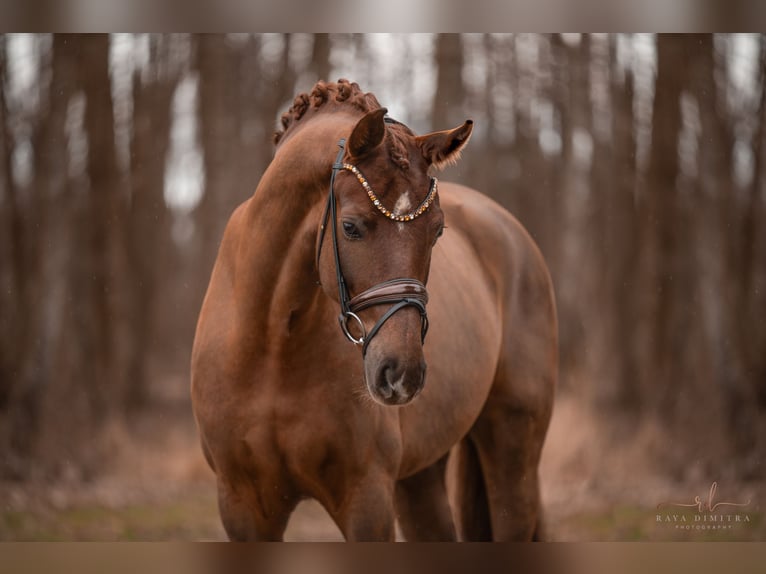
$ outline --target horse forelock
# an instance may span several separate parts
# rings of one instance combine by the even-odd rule
[[[277,147],[283,139],[301,120],[309,109],[335,109],[339,107],[347,107],[355,110],[362,114],[382,107],[375,95],[370,92],[364,92],[357,83],[344,79],[340,79],[336,82],[330,82],[318,81],[310,92],[299,93],[294,99],[290,108],[281,115],[281,123],[282,129],[275,132],[273,137],[274,143]],[[414,135],[404,124],[397,122],[390,125],[394,128],[386,130],[386,144],[391,160],[401,169],[405,170],[409,168],[407,141],[405,135]]]

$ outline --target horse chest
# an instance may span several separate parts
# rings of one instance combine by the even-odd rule
[[[313,385],[290,388],[291,380],[260,380],[258,392],[253,392],[249,404],[241,403],[238,419],[248,425],[246,435],[247,453],[245,459],[261,471],[277,472],[306,494],[317,495],[316,490],[328,483],[337,483],[338,478],[364,474],[370,466],[374,466],[395,474],[401,459],[401,440],[398,420],[394,411],[383,409],[360,398],[357,392],[324,392]]]

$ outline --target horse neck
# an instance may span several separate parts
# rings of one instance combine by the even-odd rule
[[[240,317],[255,331],[263,338],[263,344],[273,345],[285,340],[290,331],[291,321],[296,315],[324,317],[326,308],[331,302],[318,286],[315,259],[317,232],[329,189],[330,167],[338,150],[336,142],[350,131],[350,123],[335,121],[317,121],[283,142],[260,182],[244,213],[243,238],[238,251],[235,293],[240,307]]]

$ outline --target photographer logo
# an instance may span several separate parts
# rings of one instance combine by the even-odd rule
[[[657,505],[656,521],[657,525],[671,526],[678,530],[716,531],[731,530],[749,524],[752,520],[746,510],[751,501],[742,502],[726,501],[717,501],[718,486],[717,482],[713,482],[706,498],[696,495],[692,502],[663,502]]]

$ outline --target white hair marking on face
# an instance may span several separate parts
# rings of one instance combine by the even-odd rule
[[[405,214],[409,212],[411,208],[411,201],[409,195],[409,191],[405,191],[398,199],[394,207],[393,212],[398,215]],[[404,229],[404,223],[400,221],[397,225],[400,232]]]

